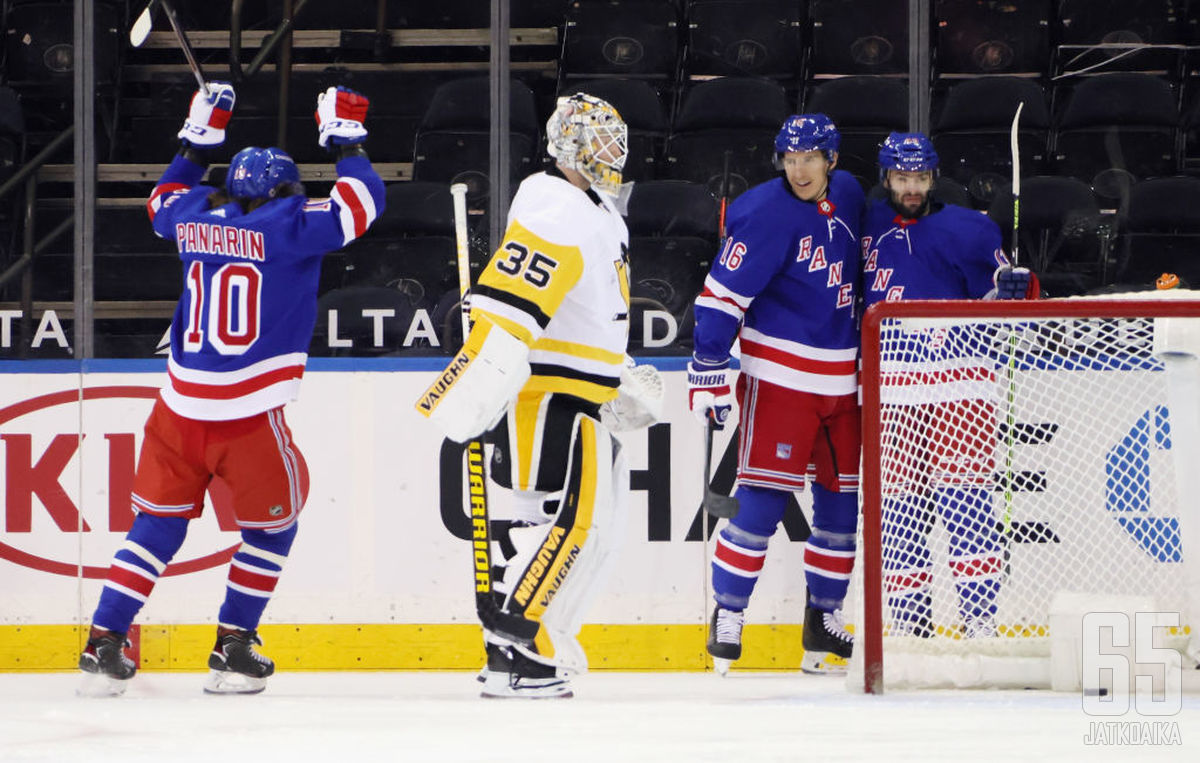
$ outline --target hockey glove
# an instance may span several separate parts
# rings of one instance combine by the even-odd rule
[[[1006,265],[999,268],[995,271],[993,278],[995,286],[995,298],[1001,300],[1014,300],[1037,299],[1040,295],[1040,285],[1039,280],[1035,274],[1027,268],[1010,266]]]
[[[618,390],[618,397],[601,405],[600,416],[602,422],[610,432],[624,432],[645,428],[661,420],[663,415],[663,402],[664,390],[661,376],[653,366],[647,364],[635,365],[631,358],[627,358],[627,364],[622,368],[621,381]]]
[[[711,363],[694,358],[687,366],[687,378],[689,390],[689,406],[692,412],[703,421],[707,416],[711,415],[715,429],[722,429],[729,416],[732,406],[732,398],[728,375],[728,359],[718,363]]]
[[[369,107],[369,98],[341,86],[329,88],[318,96],[317,109],[314,115],[319,129],[319,145],[324,148],[329,148],[330,140],[336,146],[360,143],[364,141],[368,134],[363,124]]]
[[[197,90],[191,100],[188,116],[177,137],[188,145],[205,148],[219,146],[225,141],[226,126],[230,119],[236,98],[232,85],[224,82],[210,82],[208,86],[209,93],[206,97],[202,90]]]

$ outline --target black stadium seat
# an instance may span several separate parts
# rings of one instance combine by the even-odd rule
[[[684,66],[686,76],[763,76],[785,79],[799,78],[802,71],[802,43],[803,3],[784,0],[693,0],[687,3],[687,42]]]

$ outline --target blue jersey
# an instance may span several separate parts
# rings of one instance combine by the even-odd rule
[[[318,200],[296,195],[273,200],[246,214],[236,202],[210,209],[208,197],[216,188],[198,185],[205,167],[178,155],[165,171],[146,204],[156,234],[177,244],[183,267],[183,291],[174,314],[170,335],[169,377],[162,393],[163,401],[177,414],[199,420],[227,420],[247,417],[283,405],[297,396],[316,319],[316,300],[322,256],[363,234],[384,207],[384,185],[366,157],[347,157],[337,163],[338,178],[330,197]]]
[[[992,289],[995,269],[1008,261],[1002,249],[1000,230],[994,221],[979,212],[948,204],[918,219],[902,218],[887,201],[877,201],[868,208],[862,243],[863,294],[866,307],[881,301],[984,298]],[[989,399],[995,395],[994,363],[988,359],[995,329],[989,325],[967,324],[961,326],[929,328],[895,334],[880,364],[887,380],[881,392],[881,401],[891,404],[916,404],[968,399]]]
[[[833,171],[826,200],[815,203],[803,201],[794,196],[784,178],[777,178],[749,189],[730,205],[727,217],[727,237],[695,304],[694,352],[700,360],[719,361],[727,358],[734,338],[739,338],[742,373],[791,389],[827,395],[855,393],[859,338],[854,312],[858,280],[859,232],[865,197],[855,178],[843,171]]]
[[[1002,249],[1000,229],[984,214],[950,204],[915,220],[903,218],[884,200],[873,202],[867,212],[862,241],[863,263],[862,268],[864,301],[867,306],[882,301],[925,299],[978,299],[986,295],[993,287],[992,275],[998,266],[1008,263]]]

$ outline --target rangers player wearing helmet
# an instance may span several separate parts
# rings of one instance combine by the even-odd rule
[[[1004,540],[998,530],[993,506],[996,432],[996,362],[989,359],[989,327],[930,329],[924,340],[941,365],[920,375],[921,381],[887,388],[881,400],[885,437],[903,437],[913,450],[885,469],[882,529],[885,536],[884,584],[898,627],[918,637],[932,636],[930,586],[932,575],[928,535],[937,517],[948,530],[950,567],[955,577],[963,635],[970,637],[995,636],[996,599],[1002,580]],[[1011,267],[1002,249],[1000,228],[984,214],[938,201],[933,192],[939,158],[929,138],[920,133],[891,133],[879,151],[880,180],[889,198],[875,202],[869,209],[862,239],[864,302],[922,299],[1036,298],[1038,279],[1028,269]],[[928,517],[917,520],[899,507],[917,502],[931,505]],[[918,377],[903,362],[886,372]],[[954,421],[952,436],[946,422]]]
[[[855,317],[859,230],[864,201],[862,189],[851,175],[836,168],[840,134],[827,115],[811,114],[789,117],[774,142],[781,176],[745,191],[728,209],[728,234],[695,305],[694,357],[688,368],[689,404],[694,413],[723,424],[731,411],[732,396],[728,377],[731,345],[740,342],[741,374],[736,387],[741,414],[737,493],[741,510],[720,531],[711,565],[715,604],[707,647],[721,673],[741,655],[741,626],[771,538],[782,518],[792,491],[804,488],[809,464],[815,465],[813,531],[804,551],[807,600],[803,640],[805,671],[830,673],[845,666],[836,658],[849,658],[853,642],[839,615],[855,554],[860,436],[856,367],[859,342]]]
[[[257,625],[275,587],[296,534],[297,519],[308,493],[308,469],[285,421],[282,407],[297,396],[316,316],[316,300],[321,258],[361,235],[384,208],[384,188],[365,153],[367,98],[333,86],[318,97],[319,142],[337,157],[338,178],[329,198],[307,199],[296,163],[279,148],[246,148],[233,157],[222,189],[199,184],[208,166],[207,150],[221,146],[236,97],[230,84],[216,82],[194,96],[180,138],[183,146],[152,192],[146,207],[155,233],[176,244],[182,264],[183,290],[171,326],[167,381],[149,417],[133,485],[134,523],[110,567],[79,666],[87,675],[81,694],[121,694],[138,667],[123,652],[127,630],[186,536],[190,520],[201,515],[207,486],[217,474],[227,483],[243,541],[231,561],[205,690],[216,694],[261,692],[275,664],[255,651]]]
[[[511,491],[514,514],[493,558],[493,590],[502,611],[537,623],[537,634],[532,643],[518,643],[484,625],[488,662],[481,676],[485,697],[570,697],[570,676],[586,669],[587,661],[576,637],[621,536],[626,509],[627,478],[612,431],[649,425],[654,422],[653,384],[640,384],[627,365],[629,286],[626,225],[616,205],[627,151],[627,126],[610,103],[579,92],[559,99],[547,125],[548,152],[556,164],[521,182],[510,208],[504,237],[470,294],[472,328],[454,362],[416,405],[453,440],[465,441],[485,432],[494,449],[490,475],[496,484]]]

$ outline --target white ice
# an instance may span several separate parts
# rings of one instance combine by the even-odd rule
[[[1185,695],[1181,713],[1162,719],[1131,714],[1113,719],[1085,715],[1079,695],[1038,691],[956,691],[893,693],[877,697],[847,693],[843,679],[795,674],[735,673],[723,679],[713,674],[596,672],[576,678],[574,700],[481,700],[473,674],[458,672],[323,673],[282,672],[271,678],[264,694],[250,696],[210,696],[202,693],[203,673],[140,673],[122,698],[77,699],[75,673],[0,674],[0,761],[111,762],[244,761],[487,761],[605,761],[719,761],[727,763],[758,761],[951,761],[958,763],[989,761],[1200,760],[1200,698]],[[1092,721],[1177,722],[1182,746],[1094,746],[1084,743]]]

